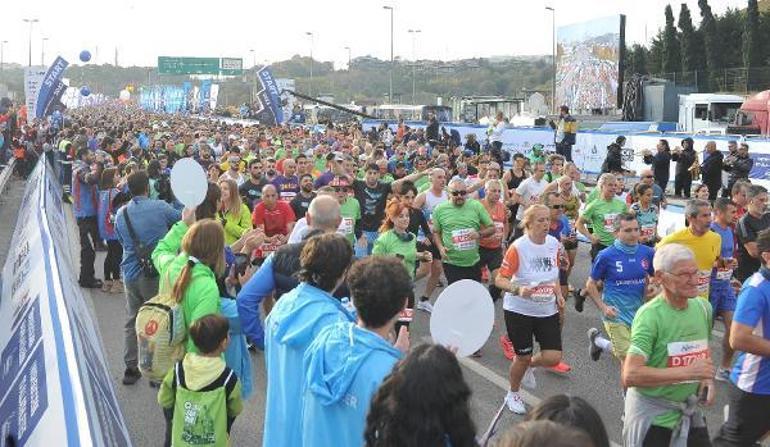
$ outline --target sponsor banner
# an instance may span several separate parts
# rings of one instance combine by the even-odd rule
[[[262,124],[270,126],[282,124],[285,121],[281,104],[280,91],[268,65],[258,71],[259,84],[257,95],[255,118]]]
[[[35,106],[35,117],[39,118],[43,117],[46,109],[51,100],[55,90],[62,78],[63,74],[69,63],[61,57],[59,56],[48,69],[42,81]]]
[[[8,257],[2,271],[2,298],[0,302],[0,445],[30,446],[43,445],[81,446],[130,446],[131,441],[115,394],[96,325],[81,290],[74,281],[65,224],[66,220],[61,201],[61,191],[49,166],[41,159],[30,178],[23,198]]]
[[[61,100],[68,87],[64,82],[58,81],[48,102],[45,108],[44,112],[44,116],[48,116],[54,111],[54,107],[61,104]]]
[[[24,70],[24,82],[25,102],[28,112],[28,116],[33,117],[35,116],[35,112],[39,90],[44,77],[45,77],[46,71],[45,67],[26,67]]]

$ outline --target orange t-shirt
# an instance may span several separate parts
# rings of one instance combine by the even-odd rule
[[[495,233],[491,236],[479,240],[479,246],[488,249],[495,249],[501,247],[503,238],[505,237],[505,223],[507,219],[506,209],[502,202],[497,202],[491,207],[486,200],[482,200],[481,202],[489,214],[495,227]]]

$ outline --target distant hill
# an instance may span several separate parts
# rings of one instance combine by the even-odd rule
[[[522,90],[550,90],[551,56],[496,56],[491,58],[478,58],[449,61],[423,60],[416,62],[396,61],[393,77],[394,102],[411,103],[413,80],[415,80],[415,103],[435,104],[436,98],[466,95],[490,95],[521,96]],[[332,62],[313,61],[313,82],[310,86],[310,58],[296,55],[290,59],[271,64],[276,78],[294,78],[298,92],[331,95],[339,103],[355,102],[372,104],[388,102],[389,77],[390,63],[370,56],[359,57],[352,60],[350,70],[335,70]],[[155,67],[118,67],[103,65],[69,66],[64,76],[70,79],[72,85],[88,85],[92,92],[116,96],[120,90],[131,84],[137,86],[156,84],[180,84],[189,78],[185,76],[158,76]],[[253,66],[242,76],[215,81],[221,84],[219,99],[224,104],[239,104],[250,100],[254,77]],[[0,81],[21,95],[23,89],[23,67],[6,63]]]

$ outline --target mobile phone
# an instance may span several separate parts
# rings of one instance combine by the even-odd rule
[[[413,317],[413,309],[409,308],[404,308],[399,314],[398,319],[396,322],[394,327],[396,336],[398,336],[401,326],[406,326],[407,329],[409,329],[409,326],[412,321]]]
[[[235,256],[235,260],[233,266],[234,272],[236,277],[244,274],[249,263],[249,255],[244,253],[237,253],[233,256]]]

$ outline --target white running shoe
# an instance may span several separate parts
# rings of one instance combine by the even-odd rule
[[[426,300],[424,301],[418,301],[416,305],[416,309],[429,313],[432,313],[433,309],[433,307],[430,301]]]
[[[537,386],[536,377],[535,377],[533,368],[529,367],[526,371],[521,381],[521,385],[527,388],[531,389],[535,389]]]
[[[729,382],[730,373],[730,369],[729,368],[725,368],[719,367],[715,375],[715,380],[723,382]]]
[[[591,327],[587,332],[587,336],[589,340],[589,354],[590,358],[594,361],[598,361],[602,353],[602,349],[597,345],[595,341],[599,334],[599,329]]]
[[[522,415],[526,414],[526,409],[525,405],[518,392],[512,391],[508,391],[508,392],[505,398],[505,403],[508,409],[512,412],[516,414]]]

